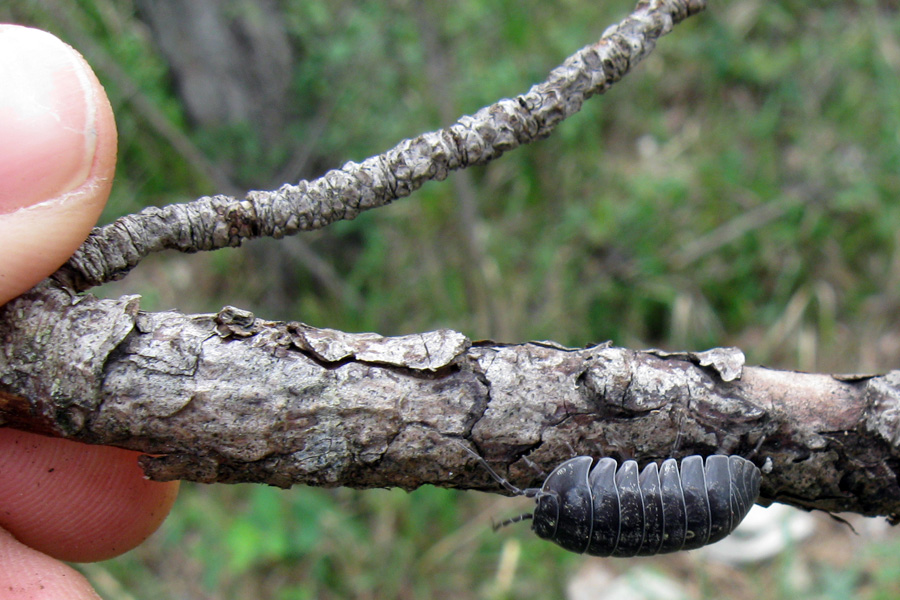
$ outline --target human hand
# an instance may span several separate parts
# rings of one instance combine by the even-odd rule
[[[116,162],[116,131],[112,111],[104,91],[89,66],[79,54],[47,32],[0,23],[0,304],[7,302],[54,272],[86,238],[108,198]],[[111,447],[89,446],[0,427],[0,596],[6,598],[98,598],[85,579],[59,560],[86,562],[106,559],[136,547],[162,523],[177,495],[178,482],[160,483],[146,480],[136,461],[138,453]]]

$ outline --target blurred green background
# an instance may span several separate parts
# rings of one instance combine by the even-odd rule
[[[252,310],[260,317],[392,335],[450,326],[476,339],[549,339],[575,346],[611,339],[619,346],[701,350],[714,345],[738,345],[753,363],[812,371],[865,372],[895,368],[900,357],[900,18],[895,2],[722,1],[677,27],[633,73],[559,127],[552,137],[421,189],[411,197],[324,230],[202,255],[164,254],[145,261],[125,281],[98,290],[101,295],[142,294],[144,310],[216,311],[225,303]],[[444,126],[498,99],[519,94],[633,8],[628,1],[458,0],[219,2],[217,25],[185,13],[167,22],[149,2],[14,0],[0,5],[0,19],[46,28],[83,52],[106,87],[117,116],[121,148],[117,178],[104,223],[149,205],[183,202],[205,194],[273,188],[384,151],[404,138]],[[80,567],[106,598],[553,598],[577,598],[570,582],[599,565],[615,574],[626,572],[635,561],[596,561],[575,556],[536,539],[524,525],[491,534],[490,522],[526,508],[528,502],[430,488],[406,492],[186,485],[171,517],[148,543],[118,559]],[[694,555],[639,562],[642,568],[677,578],[679,598],[895,598],[900,596],[900,547],[893,536],[870,532],[858,536],[824,520],[811,540],[753,567],[727,567]],[[190,88],[207,78],[206,96]]]

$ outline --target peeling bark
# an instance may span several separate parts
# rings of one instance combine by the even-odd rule
[[[541,483],[531,461],[546,471],[574,453],[649,461],[690,454],[731,453],[748,457],[764,470],[762,498],[807,508],[894,516],[900,512],[900,487],[897,480],[900,426],[900,370],[881,376],[830,376],[743,366],[743,353],[732,348],[680,353],[629,350],[604,344],[574,349],[547,342],[504,344],[471,341],[459,332],[444,330],[399,337],[344,333],[295,322],[269,322],[228,306],[217,314],[144,313],[136,296],[104,301],[45,285],[6,306],[0,314],[0,419],[10,426],[94,444],[114,445],[144,451],[141,463],[150,478],[219,482],[258,482],[285,487],[298,483],[326,486],[415,488],[423,484],[502,491],[453,440],[466,440],[521,488]]]
[[[470,340],[460,333],[444,330],[395,338],[318,329],[302,323],[265,321],[230,306],[216,314],[144,313],[135,295],[106,301],[74,293],[124,275],[147,254],[171,247],[186,252],[239,245],[244,239],[265,235],[277,237],[323,226],[409,194],[430,179],[443,179],[450,170],[484,163],[517,146],[545,136],[593,94],[602,93],[651,50],[657,38],[705,5],[699,0],[640,1],[634,14],[552,72],[548,80],[513,100],[503,100],[443,130],[407,140],[385,154],[329,172],[323,178],[270,192],[251,192],[243,201],[221,195],[182,205],[149,209],[97,230],[67,265],[50,280],[0,309],[0,424],[88,443],[112,445],[143,451],[141,463],[150,478],[219,482],[258,482],[285,487],[298,483],[327,486],[416,488],[422,484],[503,491],[455,441],[465,440],[520,488],[537,485],[541,478],[533,466],[546,471],[573,453],[648,461],[689,454],[732,453],[750,458],[763,469],[762,502],[783,502],[805,508],[891,516],[900,514],[898,445],[900,441],[900,370],[881,376],[830,376],[745,367],[743,354],[732,347],[699,352],[633,351],[602,344],[574,350],[549,342],[509,344]]]

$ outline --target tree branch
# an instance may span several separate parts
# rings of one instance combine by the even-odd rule
[[[468,440],[492,463],[505,465],[514,484],[524,488],[541,482],[530,460],[546,471],[573,453],[654,460],[671,455],[733,453],[751,457],[765,472],[761,497],[806,508],[897,516],[900,511],[900,487],[897,480],[900,413],[900,370],[881,376],[836,377],[743,366],[743,355],[738,349],[717,349],[701,353],[633,351],[602,344],[574,350],[543,341],[511,345],[472,341],[450,329],[394,338],[313,328],[300,322],[265,322],[230,306],[215,314],[143,313],[135,296],[111,300],[73,296],[49,283],[6,306],[0,314],[0,419],[10,426],[94,444],[114,445],[143,451],[142,465],[150,478],[221,482],[261,482],[284,487],[297,483],[328,486],[413,488],[424,485],[501,490],[452,440]]]
[[[190,252],[239,245],[243,239],[265,235],[277,237],[323,226],[409,194],[427,180],[444,178],[449,170],[484,163],[521,144],[543,137],[591,95],[605,90],[652,49],[656,39],[676,23],[703,8],[702,2],[664,0],[640,3],[634,14],[552,72],[548,80],[513,100],[503,100],[443,130],[407,140],[385,154],[273,192],[253,192],[241,201],[223,195],[144,212],[96,230],[75,257],[51,279],[0,309],[0,424],[89,443],[114,445],[146,452],[141,462],[150,478],[215,482],[259,481],[284,487],[297,483],[364,488],[395,486],[411,489],[423,484],[502,491],[453,440],[466,440],[521,488],[540,483],[532,463],[546,470],[575,453],[653,460],[672,455],[734,453],[752,458],[765,471],[762,498],[807,508],[892,516],[900,514],[898,443],[900,436],[900,370],[881,376],[840,377],[745,367],[739,349],[717,349],[697,354],[626,350],[603,344],[575,350],[544,341],[512,345],[472,341],[450,330],[393,338],[313,328],[302,323],[263,321],[230,306],[216,314],[143,313],[136,296],[106,301],[72,293],[121,276],[148,254],[168,247]]]
[[[360,212],[385,205],[412,192],[430,180],[442,180],[453,170],[484,164],[521,145],[548,136],[561,121],[579,111],[585,99],[604,92],[654,49],[657,38],[671,31],[673,25],[705,8],[705,0],[641,0],[632,14],[617,25],[608,28],[599,41],[577,52],[550,73],[547,80],[514,99],[505,99],[461,119],[452,126],[405,140],[390,150],[359,163],[350,162],[316,180],[285,186],[273,191],[252,191],[242,200],[226,195],[203,197],[189,203],[149,208],[94,230],[86,242],[53,277],[63,285],[79,292],[123,276],[149,254],[169,249],[192,252],[240,245],[244,240],[265,236],[279,238],[305,230],[319,229],[339,220],[355,218]]]

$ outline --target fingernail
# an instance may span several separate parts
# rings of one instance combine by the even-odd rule
[[[53,35],[39,30],[13,25],[0,25],[0,215],[59,196],[76,188],[85,182],[90,172],[97,143],[96,125],[97,103],[89,69],[78,53]]]

